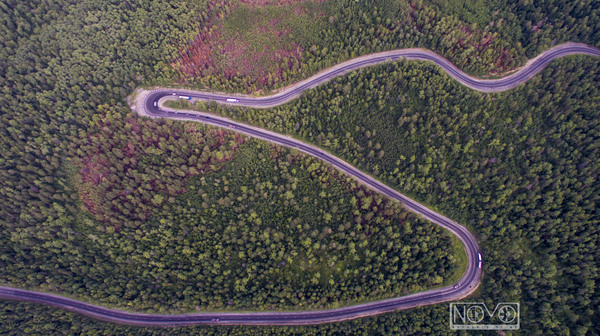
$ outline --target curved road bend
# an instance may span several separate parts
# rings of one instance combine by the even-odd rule
[[[479,249],[476,240],[466,228],[412,200],[358,170],[340,159],[318,148],[285,136],[218,117],[185,111],[173,111],[160,108],[159,100],[165,96],[183,95],[200,100],[213,100],[221,103],[255,107],[270,107],[280,105],[297,97],[303,91],[317,86],[331,79],[352,70],[402,58],[432,61],[461,83],[473,89],[486,92],[496,92],[511,89],[531,78],[556,58],[574,54],[600,56],[600,50],[581,44],[567,43],[553,48],[532,59],[520,71],[501,79],[483,80],[470,77],[440,56],[432,52],[419,49],[394,50],[365,56],[342,63],[294,85],[275,95],[260,97],[237,96],[182,90],[162,89],[152,91],[146,94],[139,112],[152,117],[197,121],[234,130],[245,134],[299,150],[319,158],[377,191],[404,203],[405,207],[431,221],[448,229],[460,239],[465,246],[468,258],[468,268],[457,285],[436,289],[396,298],[329,310],[296,312],[213,313],[202,313],[171,315],[132,313],[103,307],[51,294],[0,286],[0,297],[13,300],[26,301],[50,305],[100,319],[118,323],[149,326],[177,326],[197,324],[286,325],[318,324],[352,319],[360,317],[460,299],[470,294],[478,286],[481,275]]]
[[[299,150],[327,162],[336,168],[349,175],[376,191],[404,203],[405,207],[431,221],[448,229],[460,239],[465,246],[468,258],[467,269],[457,285],[422,292],[406,296],[329,310],[293,312],[214,313],[202,313],[171,315],[132,313],[90,304],[56,295],[7,287],[0,287],[0,297],[15,300],[32,302],[50,305],[92,317],[117,323],[148,326],[177,326],[197,324],[276,325],[297,325],[326,323],[340,321],[438,303],[457,300],[470,294],[478,286],[482,271],[478,266],[478,258],[479,248],[473,235],[464,227],[412,200],[355,168],[338,158],[320,149],[289,137],[232,121],[224,118],[189,112],[164,110],[153,106],[153,102],[149,100],[144,102],[146,107],[145,113],[150,116],[180,120],[190,120],[230,129],[254,137]]]

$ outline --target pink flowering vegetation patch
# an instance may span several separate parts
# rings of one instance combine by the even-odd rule
[[[290,42],[283,46],[282,43],[268,43],[268,41],[277,41],[278,37],[286,31],[266,30],[262,33],[258,32],[255,34],[265,39],[254,44],[245,40],[243,34],[237,33],[234,37],[224,44],[222,51],[223,61],[225,65],[223,71],[226,78],[230,80],[236,77],[245,78],[254,78],[256,83],[260,84],[260,87],[271,86],[275,83],[287,80],[287,73],[298,70],[300,66],[300,58],[303,50],[298,43]]]
[[[179,71],[182,80],[201,77],[207,77],[215,73],[215,59],[213,59],[213,50],[215,43],[215,39],[218,39],[218,32],[215,32],[210,26],[205,26],[189,45],[185,50],[180,50],[177,59],[171,65]]]
[[[302,64],[301,57],[304,50],[303,45],[310,45],[315,37],[325,14],[319,7],[320,1],[289,1],[273,6],[270,1],[242,1],[229,11],[215,16],[202,28],[196,38],[184,49],[180,51],[172,66],[179,70],[181,82],[198,82],[207,86],[214,86],[215,82],[241,82],[249,84],[247,88],[249,92],[287,81],[291,74],[300,70]]]
[[[158,120],[142,119],[133,115],[124,116],[111,110],[107,107],[101,107],[104,115],[95,117],[90,128],[91,132],[87,138],[73,146],[73,150],[76,155],[76,163],[79,169],[78,190],[84,208],[107,226],[118,230],[123,226],[137,227],[149,218],[151,213],[176,196],[186,192],[186,183],[189,178],[201,174],[207,174],[221,169],[225,163],[233,158],[239,146],[245,142],[245,137],[222,130],[210,128],[196,124]]]

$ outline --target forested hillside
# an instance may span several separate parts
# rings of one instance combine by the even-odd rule
[[[0,283],[62,293],[112,306],[159,311],[238,308],[323,307],[415,291],[449,281],[460,268],[460,253],[446,232],[407,213],[397,205],[369,192],[310,158],[216,129],[187,123],[141,118],[131,113],[124,99],[139,85],[187,85],[239,91],[271,90],[352,56],[399,47],[429,47],[471,73],[492,75],[515,67],[552,44],[569,40],[599,45],[599,8],[594,2],[494,2],[485,7],[479,2],[440,1],[380,2],[329,1],[276,8],[255,6],[263,1],[2,1],[0,10]],[[485,273],[481,294],[486,301],[514,300],[522,302],[524,335],[598,333],[598,209],[598,62],[574,56],[556,63],[528,84],[508,93],[488,95],[465,90],[429,64],[417,62],[390,64],[336,80],[283,107],[271,110],[216,111],[302,138],[326,148],[392,186],[467,224],[484,243]],[[2,301],[0,334],[182,334],[202,332],[209,334],[447,334],[447,306],[441,305],[332,325],[286,328],[219,327],[164,330],[113,326],[42,306]],[[253,37],[245,49],[211,49],[205,42],[218,36],[235,42]],[[195,47],[204,56],[218,52],[228,56],[208,67],[183,59],[196,55]],[[268,54],[250,46],[274,46]],[[253,28],[243,30],[244,19]],[[246,58],[257,62],[236,64]]]
[[[597,330],[599,294],[595,291],[600,265],[598,200],[600,193],[598,152],[600,148],[599,100],[600,62],[589,57],[577,56],[555,61],[537,77],[513,90],[498,94],[484,94],[464,88],[429,62],[401,61],[355,72],[310,91],[298,100],[273,109],[226,108],[199,103],[198,109],[208,110],[286,134],[291,134],[326,149],[399,190],[465,224],[480,236],[485,261],[482,297],[490,302],[519,301],[523,310],[522,323],[526,334],[563,334],[568,331]]]

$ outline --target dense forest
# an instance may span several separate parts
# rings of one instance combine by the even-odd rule
[[[600,192],[599,130],[600,62],[589,57],[574,56],[558,60],[531,81],[508,92],[496,94],[482,94],[463,87],[429,62],[401,61],[355,72],[304,94],[299,100],[271,109],[227,108],[199,103],[197,107],[286,134],[290,134],[326,149],[399,190],[465,224],[479,235],[485,256],[482,296],[489,301],[521,301],[523,325],[528,334],[565,334],[569,329],[579,332],[597,326],[599,295],[595,290],[600,266],[598,196]]]
[[[186,310],[199,301],[202,309],[232,304],[242,307],[329,306],[342,303],[414,291],[450,280],[460,268],[460,255],[447,233],[404,212],[399,206],[357,186],[313,159],[213,128],[187,123],[144,119],[130,113],[124,98],[140,85],[181,85],[240,91],[277,88],[355,55],[402,47],[429,47],[471,73],[493,75],[517,66],[549,46],[568,40],[600,44],[599,7],[591,1],[542,3],[527,1],[466,2],[462,1],[327,1],[294,7],[260,7],[251,1],[4,1],[0,2],[0,259],[1,283],[48,290],[114,306],[160,311]],[[503,300],[521,301],[523,335],[598,333],[598,222],[598,62],[588,58],[572,57],[556,62],[539,77],[511,92],[490,95],[467,91],[425,62],[394,63],[352,74],[306,94],[302,99],[273,110],[214,110],[221,113],[302,138],[328,149],[400,190],[468,225],[481,240],[486,262],[481,297],[491,304]],[[283,328],[217,327],[164,330],[115,326],[42,306],[2,301],[1,334],[151,334],[172,333],[258,334],[448,334],[446,304],[325,326]],[[253,45],[273,45],[268,58],[257,48],[222,50],[202,43],[214,34],[237,41],[254,35]],[[218,256],[234,256],[232,263],[206,265],[198,245]],[[202,55],[225,54],[208,69],[190,59],[197,48]],[[296,236],[282,238],[285,228],[267,226],[280,218],[295,220]],[[211,279],[212,293],[200,293],[192,278]],[[254,277],[258,269],[284,282],[282,287],[268,286],[269,279]],[[202,272],[228,268],[240,277],[212,277]],[[289,255],[273,255],[273,249],[299,253],[288,262]],[[235,63],[250,53],[257,63]],[[254,214],[241,208],[253,198]],[[416,259],[421,268],[401,269]],[[290,291],[291,284],[304,286],[301,293]],[[337,258],[331,266],[321,254]],[[214,235],[230,245],[215,245]],[[244,21],[254,29],[239,29]]]

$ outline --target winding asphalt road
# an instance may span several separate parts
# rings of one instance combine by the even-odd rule
[[[283,104],[299,96],[305,90],[312,88],[349,71],[401,58],[433,61],[451,76],[463,84],[473,89],[486,92],[504,91],[515,87],[535,75],[554,59],[571,54],[584,54],[600,57],[600,50],[582,44],[568,43],[553,48],[531,60],[519,71],[504,78],[492,80],[475,79],[465,74],[439,55],[429,51],[418,49],[397,50],[369,55],[342,63],[288,88],[277,94],[263,97],[238,96],[173,89],[160,89],[145,93],[137,112],[152,117],[197,121],[229,129],[301,151],[327,162],[341,171],[355,178],[374,190],[404,203],[406,208],[449,230],[459,238],[465,246],[468,259],[467,269],[458,284],[401,297],[330,310],[294,312],[212,313],[169,315],[132,313],[103,307],[55,295],[7,287],[0,287],[0,298],[33,302],[55,306],[96,318],[118,323],[149,326],[176,326],[197,324],[286,325],[318,324],[346,320],[371,315],[461,299],[473,292],[479,284],[481,276],[481,256],[476,240],[466,228],[397,192],[338,158],[320,149],[289,137],[212,115],[190,111],[178,111],[162,108],[159,100],[166,97],[175,98],[186,95],[195,100],[213,100],[220,103],[256,107],[270,107]]]
[[[498,79],[486,80],[474,78],[461,71],[446,59],[431,51],[420,49],[402,49],[371,54],[350,60],[325,70],[278,93],[270,96],[258,97],[234,95],[184,90],[165,89],[155,90],[147,98],[147,102],[155,102],[162,98],[175,92],[179,95],[188,96],[198,100],[215,101],[219,103],[260,108],[266,108],[281,105],[298,97],[303,91],[314,88],[334,78],[354,70],[404,58],[410,60],[425,60],[433,62],[449,75],[462,84],[474,90],[485,92],[499,92],[511,89],[523,83],[541,71],[554,59],[570,55],[580,54],[600,57],[600,49],[577,43],[565,43],[552,48],[530,60],[520,70],[509,76]],[[146,109],[151,111],[153,106],[149,105]],[[234,98],[236,102],[226,101]]]

